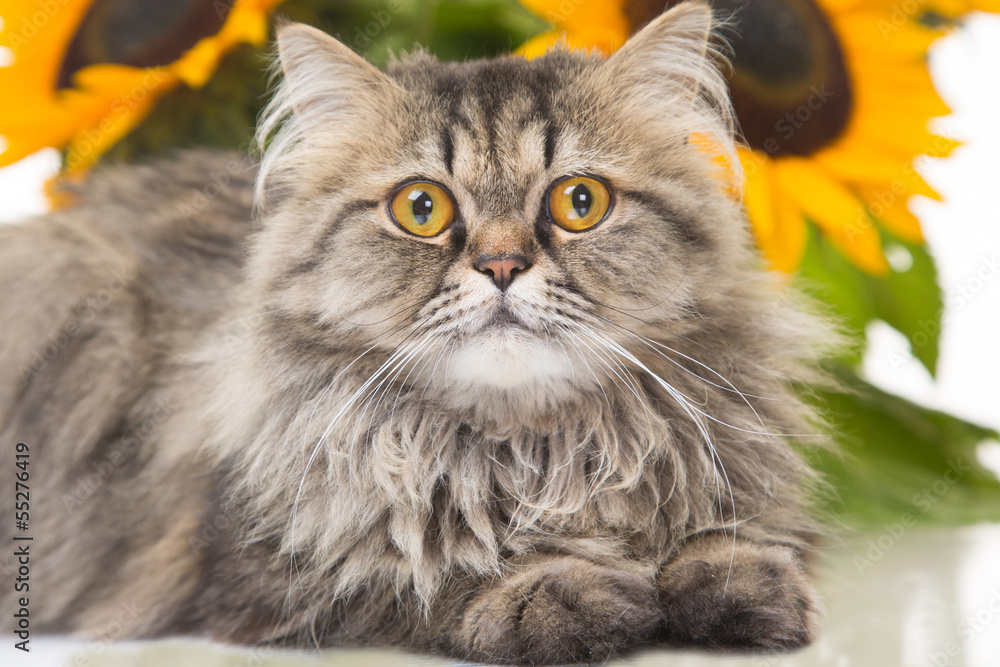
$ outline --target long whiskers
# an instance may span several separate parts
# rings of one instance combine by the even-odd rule
[[[598,314],[593,314],[596,318],[614,327],[621,332],[634,338],[659,354],[667,361],[676,366],[681,370],[698,378],[714,387],[722,390],[736,393],[743,397],[755,398],[761,400],[780,400],[775,398],[759,396],[741,391],[727,378],[717,371],[691,356],[670,347],[660,342],[637,333],[624,326]],[[656,348],[661,348],[686,359],[716,376],[728,385],[728,387],[715,383],[692,371],[673,359],[659,352]]]
[[[296,560],[296,546],[295,533],[297,513],[308,474],[333,428],[348,410],[358,407],[354,404],[371,388],[373,383],[378,382],[371,390],[370,395],[379,389],[387,377],[377,380],[388,369],[394,369],[414,346],[411,340],[418,335],[421,326],[426,323],[426,319],[393,348],[388,359],[350,396],[332,419],[311,451],[297,489],[286,530],[289,535],[291,550],[291,569],[301,584],[301,579]],[[337,373],[316,399],[307,423],[305,433],[309,433],[312,422],[316,412],[326,396],[344,374],[365,356],[378,347],[377,340],[404,326],[412,315],[412,313],[402,321],[388,330],[369,340],[370,346]],[[289,592],[289,604],[291,604],[292,585],[290,581]]]
[[[697,410],[703,417],[720,425],[746,434],[770,437],[783,437],[810,438],[823,437],[816,434],[808,433],[774,433],[769,430],[758,412],[748,398],[755,398],[761,400],[779,400],[746,393],[737,388],[730,380],[714,369],[694,358],[670,347],[651,339],[646,338],[608,320],[601,318],[641,343],[651,350],[661,358],[705,383],[721,390],[737,394],[752,412],[763,430],[759,431],[740,427],[721,420],[702,410]],[[709,380],[685,367],[676,360],[672,359],[657,347],[682,357],[703,368],[713,375],[719,378],[729,386],[722,386]],[[693,404],[698,404],[689,397],[685,396]]]
[[[601,344],[604,348],[641,369],[667,392],[687,415],[698,431],[706,445],[713,462],[713,468],[719,502],[719,517],[725,526],[725,512],[722,502],[723,494],[721,480],[724,480],[733,510],[733,551],[725,589],[727,589],[735,557],[737,522],[735,513],[736,509],[735,494],[723,461],[716,447],[710,431],[702,418],[708,416],[705,412],[693,406],[687,397],[622,346],[591,327],[578,322],[581,329],[588,332],[592,340]]]

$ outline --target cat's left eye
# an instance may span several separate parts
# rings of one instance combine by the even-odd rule
[[[421,237],[431,237],[440,234],[450,226],[455,216],[455,207],[451,196],[443,187],[429,182],[421,181],[407,184],[398,190],[393,196],[390,203],[390,212],[395,222],[408,232]]]
[[[585,176],[573,176],[557,182],[550,188],[548,199],[548,211],[552,221],[567,231],[578,232],[592,228],[604,219],[610,209],[612,200],[609,190],[602,182],[594,178]]]

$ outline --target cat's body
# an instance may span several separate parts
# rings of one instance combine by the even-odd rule
[[[808,432],[810,416],[788,385],[810,377],[812,321],[784,303],[757,268],[738,203],[724,196],[704,154],[686,141],[692,132],[725,141],[719,77],[704,55],[710,17],[704,6],[685,5],[652,26],[609,61],[560,52],[530,63],[514,58],[455,66],[414,55],[383,75],[305,27],[287,27],[280,41],[286,82],[269,118],[285,122],[262,164],[261,186],[276,203],[251,234],[254,169],[237,156],[190,152],[171,162],[109,170],[84,185],[74,208],[6,231],[0,250],[0,314],[5,330],[0,342],[0,439],[31,448],[32,614],[35,630],[130,636],[204,633],[223,640],[297,644],[384,643],[481,660],[539,663],[596,660],[646,642],[775,649],[804,645],[815,633],[816,603],[800,559],[815,530],[800,506],[807,474],[786,436]],[[609,185],[608,214],[586,230],[566,231],[552,222],[552,184],[571,176]],[[424,238],[394,221],[397,196],[413,183],[453,199],[455,213],[442,233]],[[13,497],[9,474],[0,491]]]

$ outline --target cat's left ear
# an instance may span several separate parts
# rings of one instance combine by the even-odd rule
[[[729,125],[731,114],[727,84],[719,69],[721,59],[712,47],[714,20],[711,7],[703,0],[682,3],[663,13],[630,38],[623,47],[611,56],[602,68],[606,83],[617,90],[617,96],[622,99],[637,113],[647,112],[659,118],[674,115],[690,116],[692,112],[725,125]]]

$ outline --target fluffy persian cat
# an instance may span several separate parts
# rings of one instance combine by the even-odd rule
[[[655,19],[609,59],[559,49],[531,62],[515,56],[457,64],[416,52],[380,72],[326,34],[302,25],[285,25],[277,32],[282,81],[261,123],[259,167],[231,154],[192,151],[170,161],[105,169],[76,190],[76,206],[5,230],[1,248],[0,439],[9,457],[0,487],[7,502],[14,498],[13,446],[20,441],[30,453],[31,619],[33,631],[134,638],[200,633],[222,641],[292,645],[385,644],[477,661],[538,664],[599,661],[645,644],[774,650],[805,646],[817,632],[818,603],[803,562],[817,529],[803,508],[811,476],[790,442],[816,429],[812,415],[790,386],[814,376],[816,325],[759,267],[739,202],[727,194],[707,145],[732,158],[734,146],[726,88],[711,47],[713,19],[706,3],[690,1]],[[1,609],[15,607],[11,560],[7,555]],[[14,521],[3,520],[0,540],[10,546]]]

